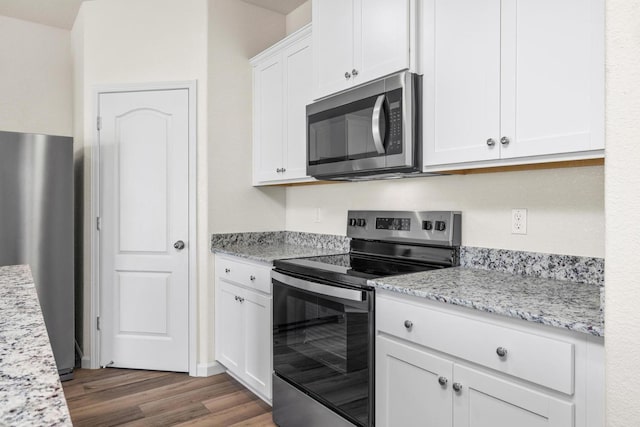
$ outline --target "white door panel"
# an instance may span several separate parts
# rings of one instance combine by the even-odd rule
[[[600,120],[593,121],[592,110],[602,103],[599,89],[603,82],[593,70],[604,69],[603,65],[594,65],[594,58],[603,58],[602,46],[594,45],[594,16],[602,16],[597,12],[595,0],[504,0],[502,11],[502,117],[501,121],[502,135],[510,139],[511,143],[501,146],[503,158],[581,151],[596,148],[600,140],[599,133]]]
[[[487,139],[500,140],[500,0],[426,0],[424,4],[424,21],[428,23],[424,38],[424,138],[425,142],[424,165],[432,165],[499,158],[499,142],[492,146],[487,145]]]
[[[116,367],[181,371],[188,371],[188,297],[189,293],[188,258],[189,249],[188,240],[188,143],[189,139],[188,116],[188,91],[183,89],[111,93],[100,93],[99,108],[102,124],[100,135],[101,181],[101,299],[102,347],[101,364]],[[185,241],[185,249],[179,250],[172,245],[179,240]]]

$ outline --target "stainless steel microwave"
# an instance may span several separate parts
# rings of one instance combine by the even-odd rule
[[[421,128],[421,105],[422,86],[421,76],[408,72],[402,72],[324,99],[308,105],[306,109],[307,125],[307,174],[319,179],[348,180],[382,178],[418,173],[422,171]]]

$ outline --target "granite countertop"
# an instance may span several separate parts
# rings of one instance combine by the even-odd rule
[[[601,308],[600,287],[596,285],[534,277],[521,276],[508,273],[464,267],[456,267],[384,278],[368,281],[377,288],[479,310],[597,336],[604,336],[604,322]]]
[[[287,232],[260,232],[256,233],[235,233],[212,235],[211,251],[215,253],[227,254],[261,262],[272,263],[276,260],[282,259],[340,254],[349,251],[348,240],[342,236],[326,235],[309,233]]]
[[[46,329],[34,283],[28,266],[9,266],[0,268],[0,426],[72,426],[71,420]]]
[[[271,263],[276,260],[282,259],[328,255],[339,254],[344,252],[313,247],[284,243],[272,243],[272,244],[250,245],[252,246],[237,244],[214,248],[213,252],[232,255],[256,261]]]

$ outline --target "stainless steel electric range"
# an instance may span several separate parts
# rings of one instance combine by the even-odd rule
[[[347,236],[352,237],[349,253],[335,255],[292,259],[276,261],[272,273],[273,297],[273,421],[281,427],[374,426],[374,351],[375,335],[374,308],[374,289],[366,284],[368,280],[393,275],[450,267],[459,265],[459,249],[461,237],[461,213],[449,211],[348,211]]]

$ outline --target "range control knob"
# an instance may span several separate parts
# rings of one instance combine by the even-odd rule
[[[423,229],[426,230],[432,230],[433,228],[433,222],[431,221],[423,221],[422,226]]]
[[[445,221],[435,221],[435,229],[438,231],[443,231],[446,229],[446,225]]]
[[[361,218],[357,219],[357,226],[361,227],[365,227],[366,225],[366,220],[364,218]]]
[[[349,221],[349,226],[356,226],[357,224],[357,220],[354,218],[350,218]]]

